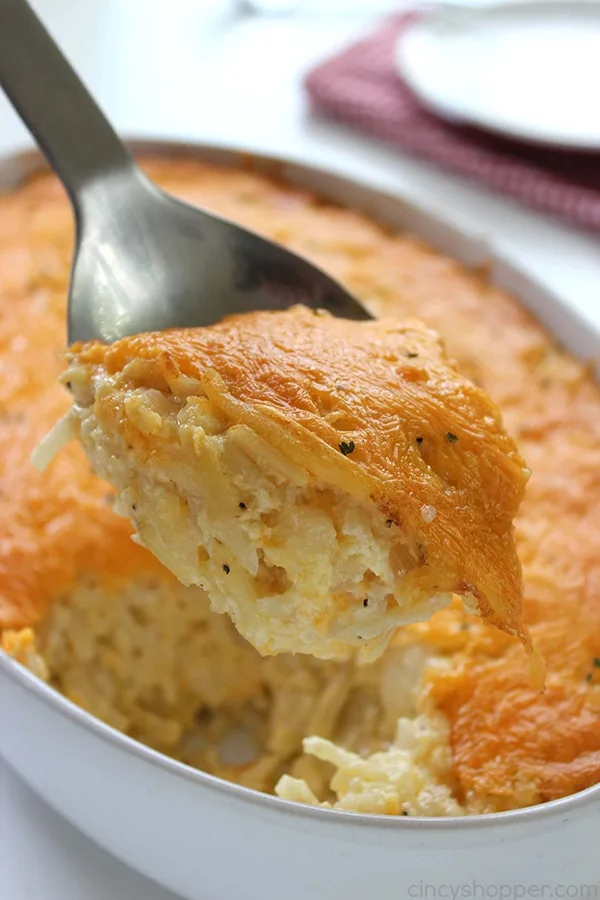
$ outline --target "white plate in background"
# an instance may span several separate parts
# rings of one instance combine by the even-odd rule
[[[398,40],[396,60],[399,73],[423,104],[433,112],[455,123],[475,125],[506,136],[538,144],[584,150],[600,149],[600,3],[594,0],[525,0],[486,5],[442,3],[427,11]]]

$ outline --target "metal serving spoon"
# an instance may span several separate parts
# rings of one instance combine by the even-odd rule
[[[77,239],[69,291],[68,341],[100,339],[110,343],[129,334],[178,326],[197,326],[211,324],[228,314],[259,309],[284,308],[296,303],[327,309],[338,316],[355,319],[371,318],[364,308],[338,284],[305,260],[275,244],[222,219],[169,197],[145,177],[26,0],[0,0],[0,83],[67,190],[74,209]]]

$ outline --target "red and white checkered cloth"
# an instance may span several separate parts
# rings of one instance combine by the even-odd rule
[[[413,15],[404,14],[387,20],[377,31],[319,66],[308,75],[305,84],[315,111],[342,122],[353,125],[410,153],[431,161],[446,169],[487,185],[542,212],[551,214],[591,231],[600,232],[600,153],[583,153],[541,148],[514,142],[473,129],[448,124],[424,110],[397,74],[394,57],[396,41],[404,29],[410,26]]]

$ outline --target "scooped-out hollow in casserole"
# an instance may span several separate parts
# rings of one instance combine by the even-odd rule
[[[186,585],[199,585],[207,591],[213,610],[230,615],[239,632],[265,656],[290,651],[343,660],[357,652],[364,661],[380,656],[397,627],[428,618],[458,594],[468,609],[531,646],[521,618],[522,579],[512,526],[530,474],[493,402],[449,361],[437,334],[416,321],[349,322],[299,306],[283,312],[261,312],[231,317],[214,326],[132,336],[109,346],[94,341],[72,347],[63,381],[73,394],[74,406],[37,452],[40,466],[66,438],[79,437],[96,472],[117,489],[117,510],[132,520],[139,540]]]

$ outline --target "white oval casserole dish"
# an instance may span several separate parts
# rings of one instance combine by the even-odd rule
[[[280,895],[288,900],[362,900],[366,894],[378,900],[402,900],[406,897],[453,896],[562,896],[576,897],[600,883],[597,841],[600,825],[600,785],[571,797],[525,810],[476,817],[436,819],[366,816],[302,806],[231,784],[171,760],[135,742],[82,711],[0,652],[0,707],[4,721],[0,733],[0,752],[25,781],[74,825],[120,859],[190,900],[263,900]],[[585,359],[599,356],[600,336],[539,285],[490,252],[484,242],[466,234],[406,201],[305,166],[253,155],[253,167],[367,213],[390,226],[409,230],[468,265],[486,265],[493,280],[516,294],[572,352]],[[132,143],[137,151],[192,154],[210,162],[235,165],[241,157],[237,150],[149,141]],[[23,153],[0,162],[0,190],[12,189],[43,163],[37,153]],[[546,885],[546,893],[523,893]]]

